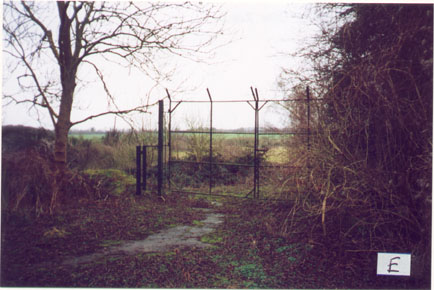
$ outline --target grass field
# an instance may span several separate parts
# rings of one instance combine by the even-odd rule
[[[88,140],[94,140],[103,138],[106,134],[105,132],[86,133],[76,132],[71,132],[70,134],[69,132],[69,137],[82,138]]]
[[[213,132],[213,139],[220,139],[218,138],[227,139],[245,138],[247,139],[254,138],[254,133],[225,133]],[[87,132],[73,131],[69,133],[69,137],[74,137],[86,139],[98,139],[104,137],[106,134],[106,132]],[[280,139],[287,138],[290,136],[287,135],[260,133],[259,136],[260,139]],[[208,135],[208,132],[203,133],[185,132],[172,132],[172,136],[180,135],[185,136],[192,136],[197,134]],[[157,132],[153,132],[151,133],[157,134]],[[150,132],[145,132],[148,134]]]
[[[254,138],[255,134],[253,133],[229,133],[217,132],[213,132],[213,139],[221,137],[222,138],[232,139],[239,138]],[[268,139],[266,138],[272,139],[287,138],[292,135],[288,134],[283,134],[263,133],[259,133],[259,137],[262,139]],[[209,137],[209,132],[172,132],[172,136],[177,135],[190,136],[199,134],[204,135],[208,135]]]
[[[270,163],[280,164],[284,164],[288,162],[289,160],[289,154],[285,146],[277,146],[270,149],[265,156],[265,160]],[[189,155],[189,151],[183,150],[177,150],[173,152],[172,153],[172,158],[174,158],[178,160],[186,159]]]

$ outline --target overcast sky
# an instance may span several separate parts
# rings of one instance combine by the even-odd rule
[[[277,87],[277,81],[282,67],[302,68],[303,64],[287,55],[300,49],[316,31],[308,16],[307,9],[313,4],[274,2],[237,2],[223,5],[222,9],[227,12],[225,19],[225,32],[220,42],[231,42],[216,50],[206,63],[198,63],[183,59],[173,59],[172,63],[177,65],[177,72],[171,80],[163,81],[160,85],[152,90],[146,76],[137,71],[106,68],[109,72],[109,84],[119,103],[127,107],[149,98],[153,102],[166,96],[165,87],[170,91],[175,100],[199,99],[208,100],[207,89],[208,87],[214,100],[252,99],[250,86],[257,87],[261,99],[280,99],[284,97]],[[217,104],[214,109],[214,127],[227,129],[253,126],[254,111],[244,102],[243,104]],[[73,121],[84,117],[89,114],[107,106],[103,91],[100,85],[89,84],[77,92],[74,103],[76,108],[72,116]],[[173,115],[177,127],[181,129],[185,127],[186,121],[207,126],[209,105],[180,104]],[[37,114],[23,106],[3,105],[2,116],[3,124],[22,124],[32,126],[39,126]],[[93,120],[72,128],[73,129],[90,129],[107,130],[114,127],[121,129],[129,126],[120,119],[112,116]],[[261,125],[284,126],[287,121],[282,112],[276,112],[274,106],[266,105],[261,113]],[[146,128],[153,127],[157,119],[157,114],[133,115],[134,125],[138,130],[142,125]],[[49,116],[41,118],[43,127],[52,128]],[[177,92],[180,87],[186,91]],[[40,117],[47,113],[41,111]]]

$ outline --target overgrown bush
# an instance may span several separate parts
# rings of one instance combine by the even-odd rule
[[[24,126],[7,125],[2,127],[2,153],[18,151],[31,148],[48,153],[52,147],[54,143],[54,133],[50,131],[43,128],[36,128]]]
[[[53,183],[52,179],[54,174],[50,161],[42,156],[34,150],[29,149],[24,151],[19,151],[11,153],[6,153],[2,155],[2,209],[5,210],[15,211],[24,207],[33,209],[36,214],[47,212],[49,207],[52,196],[53,188]]]
[[[209,164],[189,163],[181,163],[175,162],[171,167],[171,181],[181,187],[196,187],[196,188],[209,185],[210,173],[210,168]],[[224,165],[213,165],[211,175],[212,173],[213,186],[222,185],[232,185],[240,178],[243,173],[239,170],[238,166]],[[215,163],[224,161],[220,155],[215,155],[213,158],[213,162]],[[186,161],[196,162],[195,157],[189,157]],[[203,162],[209,162],[209,157],[204,157]]]
[[[155,141],[155,134],[151,132],[140,132],[130,131],[125,133],[111,129],[101,140],[87,139],[72,137],[69,139],[68,154],[68,164],[70,168],[79,170],[94,169],[119,169],[130,173],[134,172],[136,164],[135,165],[136,146],[139,144],[145,144],[154,145]]]
[[[18,213],[28,216],[38,216],[42,214],[52,213],[63,204],[83,198],[98,198],[95,185],[87,178],[80,173],[68,170],[65,172],[61,182],[57,178],[55,166],[50,156],[45,155],[31,148],[25,150],[9,153],[2,154],[2,209],[3,213],[6,217],[10,214]]]
[[[95,185],[95,189],[99,196],[106,195],[104,196],[110,195],[119,196],[124,193],[129,192],[134,192],[134,189],[136,182],[135,178],[125,173],[120,170],[114,169],[96,169],[98,170],[91,169],[83,171],[83,175],[88,177]]]
[[[288,234],[299,232],[301,226],[308,232],[311,240],[320,241],[343,255],[349,251],[387,251],[410,252],[417,258],[421,270],[416,275],[419,285],[429,285],[431,248],[431,231],[432,147],[433,9],[432,5],[358,5],[327,5],[337,16],[337,30],[324,30],[318,44],[304,52],[315,66],[314,98],[323,98],[317,108],[311,150],[300,150],[301,154],[307,156],[310,190],[297,196],[295,203],[282,226],[282,231]],[[304,122],[298,122],[300,128]]]
[[[213,164],[211,169],[209,162],[210,160],[209,156],[203,157],[202,162],[198,164],[194,156],[188,156],[180,162],[173,162],[171,166],[171,182],[180,187],[193,187],[197,188],[209,186],[210,178],[213,186],[228,186],[239,185],[245,189],[253,186],[254,158],[254,154],[252,149],[249,150],[245,149],[239,151],[235,157],[230,158],[219,153],[215,153],[212,160]],[[261,165],[266,165],[266,149],[262,152],[258,153],[257,157]]]
[[[81,138],[71,138],[68,148],[68,153],[67,157],[68,161],[68,167],[72,169],[82,170],[89,169],[109,168],[113,168],[115,163],[115,156],[116,150],[113,146],[107,145],[99,141],[89,140]]]
[[[133,190],[130,184],[135,184],[135,179],[119,170],[111,169],[116,167],[124,169],[135,165],[135,146],[128,144],[124,146],[120,143],[112,146],[106,145],[99,141],[86,140],[82,138],[71,138],[68,153],[68,167],[60,180],[52,156],[51,149],[53,137],[53,133],[47,130],[21,126],[7,126],[3,128],[2,149],[2,211],[5,217],[14,214],[36,216],[47,213],[52,213],[63,204],[76,201],[81,198],[104,198],[108,195],[118,195],[123,192]]]

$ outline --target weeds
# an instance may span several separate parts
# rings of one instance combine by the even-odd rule
[[[135,178],[119,170],[111,169],[104,170],[102,169],[96,170],[91,169],[83,171],[84,175],[89,177],[90,180],[96,182],[96,189],[101,196],[101,193],[114,195],[118,196],[124,193],[129,192],[127,193],[133,192],[136,182]]]
[[[307,132],[309,122],[310,146],[306,146],[306,138],[297,135],[290,141],[307,177],[307,184],[293,194],[294,204],[288,209],[281,226],[281,234],[289,236],[306,236],[313,245],[320,245],[334,252],[337,257],[344,257],[356,253],[365,253],[364,264],[376,259],[369,254],[382,251],[412,252],[413,256],[426,260],[420,264],[424,270],[414,275],[420,284],[430,285],[431,228],[432,148],[432,6],[380,5],[332,5],[318,6],[319,10],[336,13],[336,22],[324,29],[314,44],[301,53],[314,63],[314,75],[310,76],[312,92],[310,111],[311,120],[307,120],[307,102],[291,102],[289,108],[295,131]],[[287,91],[291,98],[306,98],[305,87],[307,82],[301,82]],[[283,90],[295,78],[303,79],[301,74],[288,74],[288,79],[281,81]],[[346,266],[353,270],[357,268],[357,260],[347,259]],[[414,45],[419,39],[426,39],[423,45]],[[366,27],[365,23],[372,23],[371,28]]]
[[[205,243],[214,244],[218,244],[222,242],[224,238],[215,233],[210,233],[212,234],[208,234],[201,237],[200,241]]]

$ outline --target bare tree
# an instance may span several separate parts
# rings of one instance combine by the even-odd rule
[[[193,58],[202,53],[206,53],[210,43],[220,34],[222,28],[221,21],[223,15],[217,7],[186,2],[182,4],[175,4],[151,2],[77,2],[73,1],[45,2],[5,2],[3,6],[4,56],[8,63],[16,65],[7,67],[5,74],[15,75],[21,92],[4,96],[14,103],[30,103],[35,109],[42,108],[48,112],[55,129],[54,161],[61,172],[65,168],[67,140],[68,132],[72,126],[103,115],[112,114],[124,115],[134,111],[142,112],[147,110],[147,104],[124,110],[119,109],[105,81],[104,71],[101,64],[107,62],[116,63],[123,66],[135,66],[151,77],[162,75],[155,63],[156,54],[162,52],[172,55]],[[88,116],[82,120],[72,121],[71,116],[76,88],[80,84],[79,73],[84,70],[88,73],[93,72],[102,84],[108,99],[115,109]]]

